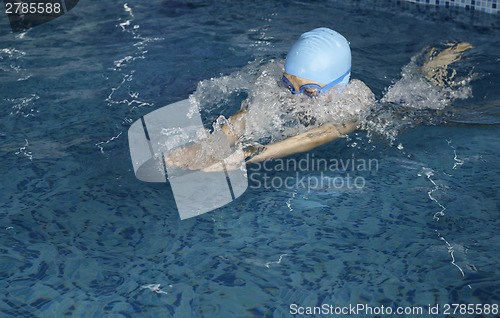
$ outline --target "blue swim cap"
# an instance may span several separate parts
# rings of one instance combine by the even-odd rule
[[[348,73],[340,83],[347,84],[350,76],[351,60],[351,53],[349,44],[345,38],[340,34],[328,28],[317,28],[309,32],[303,33],[291,48],[287,56],[285,66],[285,73],[324,84],[328,84]]]

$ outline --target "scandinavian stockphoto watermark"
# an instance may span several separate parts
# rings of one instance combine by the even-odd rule
[[[249,187],[255,189],[279,189],[290,190],[299,188],[309,192],[322,189],[343,190],[360,190],[364,188],[366,184],[366,180],[364,176],[367,172],[378,171],[379,163],[377,159],[356,158],[353,156],[349,158],[318,158],[313,154],[308,153],[300,159],[293,158],[282,158],[271,161],[265,161],[249,166],[249,175],[250,183]]]

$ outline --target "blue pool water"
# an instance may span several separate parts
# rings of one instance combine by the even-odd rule
[[[257,1],[237,2],[235,1],[82,1],[67,15],[23,33],[12,34],[3,15],[0,27],[0,227],[0,317],[291,317],[290,306],[350,306],[423,307],[423,314],[408,317],[439,317],[428,313],[429,308],[439,304],[440,318],[447,303],[500,305],[500,220],[500,138],[498,129],[500,69],[500,25],[498,16],[452,8],[427,7],[393,1],[357,1],[347,5],[339,1]],[[240,198],[223,207],[198,217],[180,221],[170,185],[144,183],[134,178],[126,133],[132,122],[158,108],[189,97],[201,81],[236,74],[250,64],[255,69],[283,61],[290,46],[301,33],[318,26],[327,26],[344,34],[351,44],[353,57],[352,78],[364,81],[379,101],[403,76],[401,71],[427,48],[466,41],[474,46],[457,65],[459,75],[473,69],[474,76],[468,85],[473,95],[436,110],[433,103],[420,109],[391,110],[390,103],[371,117],[391,120],[366,119],[366,129],[309,152],[292,157],[297,161],[323,159],[346,163],[373,162],[370,168],[357,165],[355,169],[283,169],[275,162],[269,167],[248,164],[249,188]],[[233,95],[218,107],[204,111],[206,122],[235,111],[244,97]],[[279,180],[297,177],[306,181],[337,180],[336,186],[308,186],[303,183],[279,184]],[[348,178],[364,181],[361,187],[347,186]],[[381,317],[375,313],[359,312],[355,317]],[[466,317],[498,317],[476,313]],[[263,186],[264,176],[276,182]]]

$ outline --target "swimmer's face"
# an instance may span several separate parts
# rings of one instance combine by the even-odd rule
[[[321,95],[321,88],[323,88],[327,85],[321,83],[309,80],[296,76],[290,74],[284,73],[283,76],[283,81],[288,89],[294,94],[303,93],[310,97],[315,97]]]

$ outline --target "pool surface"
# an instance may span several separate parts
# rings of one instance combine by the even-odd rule
[[[316,1],[308,3],[297,1],[82,1],[63,17],[21,33],[11,33],[4,17],[0,26],[0,282],[0,317],[317,317],[330,315],[306,310],[332,308],[331,317],[400,317],[376,310],[383,308],[414,310],[406,317],[499,317],[500,293],[500,151],[499,117],[500,111],[500,23],[499,16],[457,8],[433,7],[395,1]],[[309,164],[306,169],[280,161],[248,165],[248,189],[243,195],[222,208],[181,222],[169,184],[144,183],[134,177],[126,131],[135,120],[156,109],[200,93],[217,102],[201,112],[207,125],[221,114],[228,116],[236,111],[248,93],[235,90],[220,95],[226,79],[241,79],[284,62],[288,49],[301,33],[325,25],[343,34],[350,42],[353,57],[351,78],[363,81],[381,101],[394,86],[406,84],[398,93],[412,92],[413,104],[403,109],[391,102],[380,102],[380,108],[364,119],[364,129],[307,153],[292,156],[292,160]],[[429,48],[464,42],[473,45],[456,64],[457,76],[468,76],[470,82],[437,93],[437,102],[421,91],[407,71]],[[453,312],[451,304],[478,304],[484,314]],[[372,308],[349,314],[334,311],[359,305]],[[313,167],[314,163],[327,161],[330,165]]]

